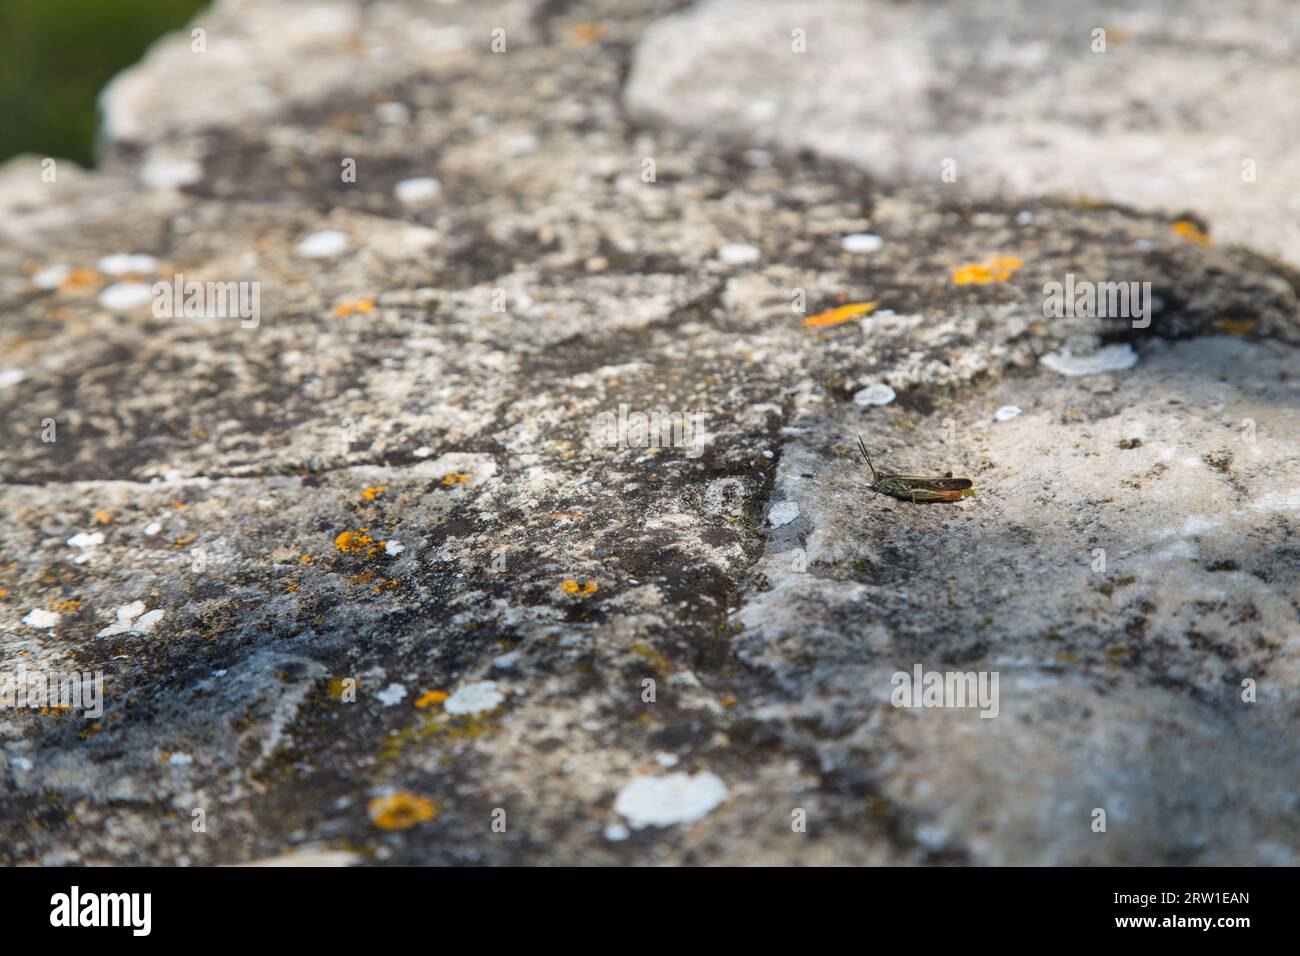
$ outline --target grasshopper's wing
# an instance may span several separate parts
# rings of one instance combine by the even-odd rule
[[[969,491],[969,480],[965,488],[959,489],[945,490],[920,486],[913,484],[910,493],[910,499],[916,503],[922,503],[957,502],[967,495],[974,493]]]
[[[923,489],[937,491],[963,491],[972,488],[972,480],[963,478],[952,478],[948,477],[942,478],[911,476],[900,475],[896,476],[918,490]]]

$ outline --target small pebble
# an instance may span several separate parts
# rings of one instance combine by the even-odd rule
[[[58,288],[71,272],[68,266],[60,264],[45,267],[32,276],[31,283],[36,289],[49,290]]]
[[[157,259],[147,254],[116,254],[100,258],[98,265],[99,270],[107,275],[140,274],[151,274],[158,269],[159,263]]]
[[[503,143],[503,148],[508,156],[521,156],[536,153],[540,145],[537,137],[531,134],[523,134],[510,137]]]
[[[426,203],[439,198],[442,194],[442,187],[440,181],[432,177],[420,177],[399,181],[394,188],[394,195],[402,203],[412,205]]]
[[[392,125],[401,125],[409,122],[411,115],[409,108],[405,104],[394,101],[387,101],[377,105],[375,110],[376,116],[381,123]]]
[[[151,286],[143,283],[131,282],[119,282],[109,286],[101,292],[98,302],[101,307],[111,311],[127,311],[142,307],[152,302],[153,296]]]
[[[182,158],[156,158],[148,161],[139,174],[140,181],[145,185],[156,188],[177,188],[200,181],[203,177],[203,166],[195,160]]]
[[[66,544],[71,547],[82,548],[87,548],[94,547],[104,542],[105,536],[102,532],[86,533],[82,532],[75,535],[67,539]]]
[[[896,391],[891,387],[882,383],[877,383],[858,391],[854,396],[854,403],[860,406],[877,406],[889,404],[896,398]]]
[[[349,240],[346,234],[337,230],[324,230],[312,234],[304,238],[295,248],[295,254],[300,257],[307,258],[330,258],[342,254],[349,246]]]
[[[751,264],[757,262],[760,257],[760,251],[757,247],[747,244],[736,243],[722,246],[717,253],[719,259],[728,264],[734,265]]]
[[[878,235],[866,233],[847,234],[841,241],[841,247],[845,252],[854,253],[869,253],[877,251],[883,246],[883,239]]]

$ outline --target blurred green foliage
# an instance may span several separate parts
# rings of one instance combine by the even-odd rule
[[[80,163],[89,164],[98,120],[97,99],[100,89],[116,73],[140,59],[151,42],[164,33],[182,26],[206,4],[206,0],[0,0],[0,162],[22,152],[73,159]]]

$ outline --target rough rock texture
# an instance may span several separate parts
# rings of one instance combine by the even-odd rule
[[[1228,7],[1214,0],[1145,0],[1141,3],[1055,0],[975,0],[959,3],[876,0],[709,0],[651,27],[639,49],[626,94],[633,116],[671,119],[708,134],[739,135],[792,150],[808,149],[965,197],[1093,198],[1177,214],[1192,209],[1213,221],[1216,235],[1300,263],[1300,202],[1292,185],[1300,178],[1300,78],[1293,67],[1300,53],[1300,10],[1285,0],[1251,0]],[[948,159],[957,179],[943,179]]]
[[[809,863],[1296,863],[1300,858],[1296,752],[1300,467],[1294,432],[1297,277],[1269,259],[1171,231],[1169,217],[1093,202],[994,200],[879,181],[836,159],[766,153],[623,115],[624,78],[633,64],[640,88],[675,3],[337,3],[326,16],[289,0],[244,0],[207,14],[208,53],[172,37],[110,89],[103,169],[42,184],[36,160],[16,161],[0,174],[7,243],[0,249],[0,473],[0,667],[105,672],[104,718],[0,709],[0,861],[31,862]],[[104,308],[106,286],[184,278],[260,283],[261,317],[155,318],[149,306]],[[1069,273],[1150,280],[1160,305],[1145,330],[1125,319],[1043,318],[1043,285]],[[914,667],[1000,673],[1000,713],[891,707],[891,674]],[[859,433],[882,465],[973,477],[979,494],[956,505],[921,506],[871,494],[853,442]],[[610,447],[599,417],[620,408],[700,415],[694,447]],[[1041,362],[1064,349],[1084,357],[1103,345],[1132,347],[1135,368],[1072,379]],[[957,284],[961,268],[1005,256],[1021,262],[1000,282]],[[863,300],[878,308],[847,323],[808,328],[805,316]],[[348,237],[341,254],[306,259],[298,243],[326,229]],[[267,23],[311,21],[275,63]],[[433,176],[441,193],[415,205],[396,198],[397,183]],[[103,256],[146,253],[142,275],[107,275]],[[247,66],[261,93],[222,87],[232,63]],[[853,398],[868,385],[890,385],[897,400],[866,408]],[[877,252],[844,252],[842,238],[860,232],[884,238]],[[628,791],[645,774],[673,779]]]

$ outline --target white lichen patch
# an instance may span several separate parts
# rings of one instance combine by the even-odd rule
[[[395,556],[405,552],[405,547],[400,540],[387,540],[384,546],[386,555]]]
[[[693,775],[677,773],[661,777],[640,777],[625,785],[616,796],[614,808],[632,828],[639,829],[650,826],[664,827],[692,823],[702,818],[721,803],[727,794],[726,786],[715,774],[706,771]]]
[[[69,537],[66,542],[67,546],[85,549],[97,546],[104,543],[105,537],[104,532],[98,532],[88,533],[82,532]]]
[[[995,413],[994,417],[997,422],[1006,422],[1018,417],[1022,414],[1022,410],[1019,406],[1013,405],[1007,405],[999,408]]]
[[[27,626],[39,629],[49,629],[57,626],[60,619],[60,614],[40,609],[34,609],[21,620]]]
[[[401,702],[407,695],[407,690],[402,684],[394,682],[389,684],[386,688],[377,693],[377,699],[386,707],[395,705]]]
[[[1104,347],[1096,352],[1082,356],[1074,356],[1068,348],[1058,353],[1050,353],[1041,357],[1042,364],[1060,374],[1071,377],[1079,377],[1113,371],[1130,369],[1137,364],[1138,356],[1128,343]]]
[[[163,616],[165,611],[158,609],[146,613],[144,601],[137,601],[117,607],[115,623],[99,631],[96,636],[103,637],[126,633],[148,634]]]
[[[470,683],[455,691],[444,703],[444,712],[455,715],[472,715],[492,711],[504,701],[505,695],[500,691],[496,682],[491,680]]]
[[[768,518],[772,527],[780,527],[794,521],[800,515],[800,509],[797,502],[787,500],[774,504],[769,513]]]

